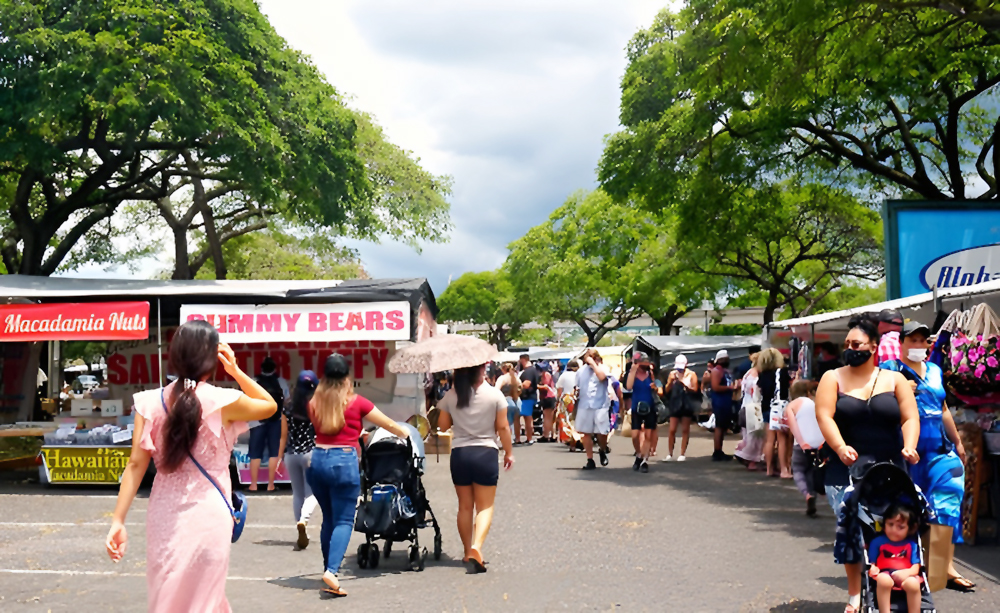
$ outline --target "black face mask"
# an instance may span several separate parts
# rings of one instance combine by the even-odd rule
[[[871,360],[873,354],[871,350],[857,350],[848,348],[844,350],[842,356],[846,365],[853,367],[859,367]]]

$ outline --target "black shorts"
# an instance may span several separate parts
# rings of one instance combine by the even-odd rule
[[[555,409],[556,405],[556,398],[546,398],[541,398],[540,405],[543,410]]]
[[[499,478],[498,450],[492,447],[480,446],[452,448],[450,456],[450,465],[453,484],[457,486],[470,486],[474,484],[484,486],[496,486]]]
[[[644,415],[639,415],[636,410],[636,403],[633,404],[631,411],[631,427],[634,432],[644,427],[648,430],[652,430],[656,429],[658,425],[657,420],[657,412],[655,406],[650,406],[647,413]]]
[[[713,414],[715,417],[715,425],[716,429],[727,430],[731,428],[735,414],[733,408],[713,408]]]

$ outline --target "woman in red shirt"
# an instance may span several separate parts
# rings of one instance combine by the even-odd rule
[[[321,544],[324,560],[324,592],[337,596],[347,596],[346,592],[341,589],[337,575],[347,549],[353,529],[357,500],[360,493],[359,454],[359,438],[363,429],[362,419],[366,418],[372,423],[402,438],[408,435],[408,431],[382,413],[368,400],[353,393],[349,362],[341,355],[335,353],[327,358],[324,367],[324,377],[319,383],[309,405],[309,413],[316,432],[316,442],[307,476],[311,488],[322,510]]]

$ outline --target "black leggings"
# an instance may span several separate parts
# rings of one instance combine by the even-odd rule
[[[498,449],[492,447],[482,446],[457,447],[451,450],[450,465],[453,483],[456,486],[470,486],[474,484],[484,486],[496,486],[499,478]]]

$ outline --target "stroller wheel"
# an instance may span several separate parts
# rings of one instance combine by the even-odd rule
[[[385,543],[384,550],[383,554],[386,559],[390,557],[392,542],[387,540]]]
[[[380,552],[377,544],[371,543],[368,553],[368,568],[374,569],[378,567],[380,558]]]
[[[368,568],[368,564],[369,558],[368,559],[369,547],[370,547],[368,543],[364,543],[359,545],[357,553],[357,561],[360,568],[364,569]]]
[[[426,559],[428,555],[428,551],[425,547],[421,551],[419,562],[419,566],[418,571],[424,571]]]
[[[408,564],[410,569],[414,571],[418,571],[422,570],[420,551],[417,546],[411,545],[408,549]]]
[[[442,544],[442,538],[440,534],[436,534],[434,538],[434,549],[433,553],[435,561],[441,559],[443,549]]]

